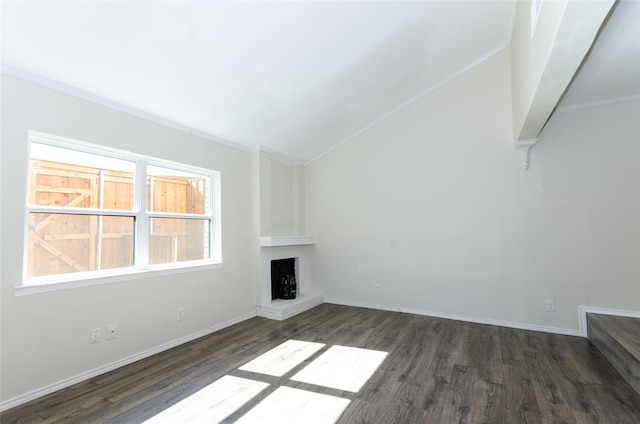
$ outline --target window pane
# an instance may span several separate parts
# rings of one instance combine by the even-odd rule
[[[149,259],[149,264],[157,264],[196,260],[208,259],[210,255],[209,250],[209,230],[210,220],[201,219],[150,218]]]
[[[31,169],[29,199],[30,204],[40,206],[51,206],[124,210],[134,210],[134,178],[135,166],[134,162],[37,143],[31,143]]]
[[[188,214],[209,214],[210,177],[199,174],[184,172],[156,166],[147,166],[147,210],[151,212],[183,213]]]
[[[91,271],[133,266],[133,239],[134,217],[31,213],[28,243],[28,277]]]

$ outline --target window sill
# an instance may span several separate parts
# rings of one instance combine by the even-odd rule
[[[119,270],[113,273],[105,274],[98,276],[77,276],[72,274],[63,276],[63,279],[59,276],[54,279],[39,278],[25,281],[22,286],[16,286],[14,289],[15,296],[22,296],[55,291],[78,288],[104,284],[142,279],[191,272],[222,268],[224,262],[208,262],[204,263],[157,268],[151,267],[144,269],[139,269],[131,268]]]

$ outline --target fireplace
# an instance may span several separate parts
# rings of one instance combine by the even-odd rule
[[[314,282],[310,275],[311,260],[309,253],[316,241],[311,237],[299,237],[293,236],[289,237],[265,236],[260,239],[260,270],[259,289],[257,293],[257,316],[278,320],[283,320],[303,312],[323,303],[324,297],[315,286]],[[279,299],[273,288],[272,281],[272,262],[283,260],[288,261],[288,270],[284,270],[284,275],[294,275],[296,284],[295,299]],[[282,283],[282,275],[275,280]],[[291,291],[287,294],[291,296]]]
[[[288,258],[284,259],[271,260],[271,299],[295,299],[298,291],[297,283],[296,258]]]

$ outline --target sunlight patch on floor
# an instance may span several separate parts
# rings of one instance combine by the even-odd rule
[[[279,386],[235,422],[243,424],[335,424],[350,403],[350,399],[319,393],[329,388],[357,393],[381,365],[388,353],[374,350],[334,345],[294,375],[290,380],[317,386],[303,390],[285,386],[289,378],[284,378],[274,385]],[[146,421],[142,424],[204,424],[219,423],[244,406],[269,386],[268,383],[226,375],[208,386],[180,401]],[[326,344],[293,340],[288,340],[245,364],[239,370],[281,377],[321,350]]]
[[[238,420],[235,424],[332,424],[336,422],[349,404],[351,400],[283,386],[277,389]]]
[[[291,378],[291,380],[347,391],[358,392],[377,369],[387,356],[387,352],[335,345],[329,349]]]
[[[249,401],[263,390],[268,387],[267,383],[231,376],[225,376],[206,387],[177,403],[148,420],[142,424],[175,424],[218,423],[230,415]]]
[[[294,340],[289,340],[263,354],[239,368],[241,370],[254,372],[279,377],[281,377],[318,351],[326,345],[319,343],[309,342]]]

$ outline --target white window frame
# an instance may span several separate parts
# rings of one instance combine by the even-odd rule
[[[16,294],[21,295],[121,281],[213,268],[222,267],[221,248],[220,194],[220,172],[101,146],[94,144],[32,131],[28,132],[28,154],[27,191],[25,213],[25,226],[22,285],[16,288]],[[45,213],[106,216],[119,216],[132,217],[134,221],[134,265],[130,267],[32,277],[28,277],[29,219],[31,213]],[[28,192],[31,184],[31,143],[38,143],[128,161],[135,163],[134,191],[134,206],[132,210],[93,209],[86,208],[68,208],[56,206],[39,206],[30,204]],[[148,211],[146,207],[147,185],[147,166],[156,166],[200,175],[209,178],[209,195],[207,213],[197,214],[168,213]],[[171,218],[209,220],[209,259],[154,264],[148,264],[149,218]]]

